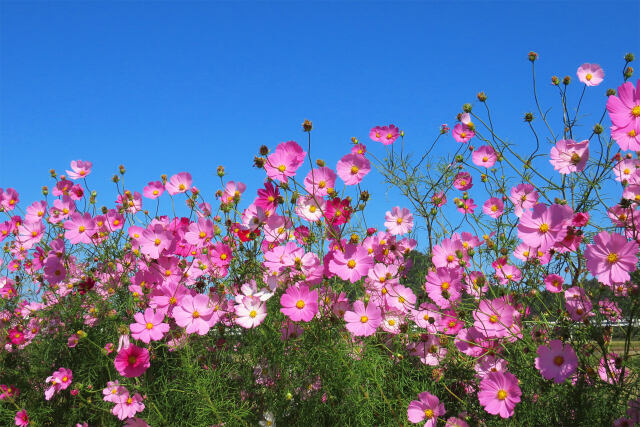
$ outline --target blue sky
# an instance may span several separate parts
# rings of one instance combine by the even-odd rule
[[[527,148],[533,141],[521,118],[524,112],[534,110],[527,53],[533,49],[541,55],[537,65],[542,102],[557,107],[557,96],[548,79],[554,74],[575,78],[569,94],[577,98],[582,88],[575,77],[576,68],[586,61],[600,64],[607,74],[603,84],[586,92],[583,110],[595,113],[584,121],[591,127],[604,108],[606,88],[619,86],[623,55],[631,50],[640,56],[639,2],[548,2],[308,2],[304,3],[228,2],[2,2],[0,11],[0,187],[19,190],[23,206],[40,198],[41,185],[51,185],[48,169],[65,170],[73,159],[91,160],[94,164],[90,185],[99,191],[99,203],[111,206],[115,200],[110,178],[122,163],[127,167],[127,188],[141,191],[146,182],[182,171],[191,171],[195,184],[211,196],[219,185],[215,172],[218,165],[225,165],[228,179],[245,181],[252,195],[265,175],[251,167],[253,157],[262,143],[272,147],[284,140],[307,141],[299,126],[306,117],[314,122],[312,153],[332,166],[348,151],[351,136],[359,137],[378,156],[384,147],[366,139],[371,126],[394,123],[406,131],[405,148],[418,153],[436,137],[440,123],[453,125],[463,103],[475,101],[475,94],[483,89],[488,95],[500,133]],[[385,195],[378,175],[371,173],[363,184],[373,195],[371,214],[382,220],[385,211],[402,202],[392,194]],[[438,156],[456,149],[458,144],[448,134],[435,151]]]

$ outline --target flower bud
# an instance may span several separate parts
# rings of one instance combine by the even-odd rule
[[[163,184],[166,184],[167,182],[167,176],[168,175],[165,174],[161,175],[161,180]]]
[[[256,157],[258,156],[254,157],[254,166],[260,169],[262,169],[264,166],[266,160],[262,157]]]
[[[560,82],[559,78],[555,75],[551,77],[551,83],[556,86],[558,86]]]
[[[594,125],[593,131],[595,134],[600,135],[603,131],[604,130],[602,126],[598,123],[599,124]]]
[[[360,193],[360,200],[365,202],[369,200],[370,196],[370,193],[369,195],[368,191],[365,190]]]
[[[625,69],[624,73],[624,77],[628,79],[629,78],[633,75],[634,69],[630,66],[629,66]]]
[[[125,165],[119,165],[119,173],[122,175],[124,175],[126,171],[125,167],[123,166]]]
[[[119,177],[116,175],[115,174],[112,178],[112,180],[114,183],[118,183],[119,181]]]
[[[530,112],[528,112],[524,114],[524,121],[527,122],[532,122],[534,118],[534,115]]]
[[[612,88],[608,88],[606,92],[606,96],[612,96],[616,95],[616,90]]]
[[[463,111],[466,113],[470,113],[472,110],[472,105],[468,103],[465,103],[462,107]]]
[[[302,124],[303,130],[305,132],[310,132],[313,128],[312,122],[309,120],[307,119],[306,118]]]
[[[477,99],[481,102],[485,102],[487,99],[487,95],[482,91],[477,94]]]
[[[262,145],[259,149],[259,154],[263,156],[265,156],[269,153],[269,149],[266,145]]]
[[[42,192],[43,196],[47,196],[49,194],[49,190],[47,186],[43,186],[42,188]]]
[[[562,81],[565,86],[570,84],[571,80],[571,77],[569,76],[565,76]]]
[[[634,54],[632,53],[629,53],[625,54],[624,58],[626,62],[630,62],[634,61]]]
[[[529,61],[534,62],[538,59],[538,54],[536,52],[532,51],[531,50],[528,54],[528,57]]]
[[[217,169],[217,174],[219,177],[223,177],[225,174],[225,170],[223,166],[218,166]]]
[[[51,169],[50,172],[50,174],[52,178],[56,178],[57,175],[55,170],[53,169]]]
[[[316,162],[317,166],[320,167],[324,167],[326,165],[325,161],[321,159],[317,159]]]
[[[456,155],[455,160],[457,162],[463,162],[464,159],[462,155]]]

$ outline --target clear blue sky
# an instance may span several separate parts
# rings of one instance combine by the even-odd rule
[[[533,109],[527,52],[534,49],[541,57],[537,64],[542,100],[548,105],[558,100],[548,81],[552,74],[573,76],[583,62],[600,63],[607,74],[604,84],[587,92],[584,111],[602,112],[605,88],[618,86],[623,54],[632,50],[640,57],[639,2],[604,1],[600,2],[509,1],[269,3],[231,2],[0,2],[0,188],[15,187],[21,194],[21,206],[39,199],[41,185],[50,185],[49,168],[63,172],[74,158],[94,161],[91,186],[99,190],[101,204],[114,205],[110,179],[120,163],[126,164],[128,189],[138,190],[164,173],[192,172],[195,184],[211,195],[218,187],[216,166],[225,165],[229,178],[247,182],[252,197],[265,175],[250,166],[260,144],[272,147],[284,140],[306,141],[300,125],[305,117],[314,121],[313,156],[324,158],[331,167],[349,150],[349,138],[359,136],[377,156],[383,148],[366,137],[371,126],[393,123],[405,130],[407,150],[419,151],[434,139],[441,123],[453,124],[463,102],[474,102],[477,91],[486,91],[502,134],[525,146],[533,142],[520,117]],[[384,211],[402,202],[380,190],[380,177],[370,174],[363,185],[374,194],[372,214],[382,219]],[[458,147],[450,134],[441,142],[437,156]],[[582,88],[577,82],[571,87],[575,97]]]

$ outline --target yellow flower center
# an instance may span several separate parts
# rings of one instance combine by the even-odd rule
[[[636,135],[636,131],[637,130],[633,129],[629,132],[628,131],[628,136],[633,137],[637,136]]]
[[[84,226],[80,226],[78,229],[78,231],[82,233],[83,232],[84,232],[86,228]]]
[[[169,269],[167,269],[165,272],[165,276],[169,277],[170,275],[171,277],[172,271]]]
[[[564,362],[564,360],[562,356],[558,355],[553,360],[554,364],[558,366],[561,366]]]
[[[67,382],[68,381],[68,377],[66,376],[65,375],[62,379],[63,382]]]
[[[224,261],[224,259],[225,261],[228,257],[226,253],[222,253],[220,256],[220,259]]]
[[[317,209],[315,205],[311,205],[309,208],[309,210],[311,213],[315,213],[315,212]]]
[[[351,174],[355,174],[354,175],[358,173],[359,172],[359,168],[358,167],[354,165],[353,167],[352,165],[350,172],[351,170]]]
[[[442,281],[441,288],[441,289],[446,290],[450,287],[450,286],[449,282],[445,282],[447,281],[443,282]]]
[[[398,225],[402,224],[403,220],[402,218],[397,218],[396,222]]]
[[[607,261],[612,264],[613,264],[618,261],[619,255],[615,253],[610,253],[607,257]]]
[[[461,186],[465,186],[466,184],[466,180],[460,180],[459,185]]]
[[[321,189],[326,187],[326,182],[323,180],[322,180],[318,183],[318,187],[321,188]]]
[[[199,312],[198,311],[194,311],[192,315],[193,318],[199,318],[200,316]]]
[[[405,299],[401,296],[399,297],[398,298],[399,303],[404,303],[405,301]]]
[[[640,105],[637,105],[632,108],[631,112],[634,117],[640,117]]]
[[[178,190],[184,191],[186,188],[184,184],[180,184],[178,188],[180,189]]]
[[[296,307],[299,309],[303,309],[305,306],[305,304],[303,300],[298,300],[296,304]]]
[[[353,260],[349,260],[347,263],[347,266],[351,269],[355,268],[356,264],[357,263]]]
[[[285,172],[286,170],[286,166],[284,165],[279,165],[277,169],[281,172]]]
[[[199,234],[200,239],[201,238],[205,238],[206,237],[206,233],[203,231],[202,230]]]
[[[490,208],[492,212],[496,212],[498,209],[497,205],[492,205],[491,208]]]
[[[498,321],[498,317],[496,315],[492,315],[489,317],[489,321],[492,323],[497,323]]]
[[[507,392],[503,389],[500,389],[497,394],[497,398],[500,400],[505,400],[507,396]]]
[[[159,190],[154,190],[153,193],[153,195],[158,195],[159,194]]]
[[[127,400],[127,404],[132,404],[132,399],[130,396]]]
[[[446,259],[447,259],[448,262],[453,262],[455,258],[453,255],[448,255]]]
[[[127,360],[128,360],[129,365],[130,364],[135,364],[137,360],[136,356],[134,355],[130,355]]]
[[[593,75],[591,73],[587,73],[589,74],[586,74],[585,78],[588,82],[589,81],[592,79]]]
[[[169,302],[171,305],[175,305],[177,303],[177,299],[176,298],[172,296],[171,298],[170,296]]]
[[[488,158],[487,156],[483,156],[482,158],[482,162],[488,162]]]
[[[256,310],[252,310],[249,314],[249,315],[251,318],[255,318],[257,314]]]
[[[361,316],[361,320],[360,318],[361,323],[367,323],[368,321],[368,317],[366,316]]]
[[[146,328],[150,330],[151,329],[153,329],[153,325],[154,327],[153,323],[149,322],[146,323]]]
[[[545,223],[544,223],[540,225],[539,230],[541,233],[545,233],[549,231],[549,225]]]
[[[389,318],[388,323],[390,326],[394,326],[396,322],[395,321],[394,319],[390,319]]]
[[[157,237],[154,241],[154,245],[157,246],[159,246],[161,244],[161,240],[158,238]]]
[[[434,414],[432,409],[425,409],[424,411],[426,419],[427,418],[432,418]]]

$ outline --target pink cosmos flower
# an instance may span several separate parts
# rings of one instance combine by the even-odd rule
[[[119,395],[119,399],[114,407],[111,412],[121,420],[133,417],[135,414],[144,410],[145,406],[142,402],[143,400],[142,396],[138,393],[131,397],[128,391],[125,394]]]
[[[503,214],[504,210],[504,204],[501,199],[496,197],[492,197],[485,202],[483,206],[483,212],[489,216],[495,219],[499,218]]]
[[[626,82],[617,88],[617,96],[609,96],[607,103],[607,107],[612,123],[612,131],[615,129],[625,128],[640,129],[640,91],[630,82]],[[640,78],[637,83],[640,84]]]
[[[489,414],[498,415],[503,418],[510,418],[514,413],[515,405],[520,402],[521,392],[517,378],[512,374],[508,372],[489,372],[480,383],[480,389],[478,393],[478,398],[480,403]]]
[[[14,419],[15,423],[15,425],[20,427],[24,427],[29,425],[29,419],[26,410],[22,409],[21,410],[17,412]]]
[[[469,258],[467,253],[464,249],[462,241],[459,239],[452,239],[446,238],[441,241],[439,245],[435,245],[433,248],[432,261],[435,267],[443,267],[454,268],[459,266],[461,261],[468,261]]]
[[[524,212],[520,219],[518,227],[518,237],[526,244],[532,247],[538,247],[543,251],[551,247],[558,241],[563,239],[567,232],[566,228],[567,222],[571,221],[573,215],[573,211],[569,206],[555,204],[548,207],[543,204],[537,204],[532,211]]]
[[[604,357],[600,359],[599,367],[598,372],[600,379],[610,384],[615,384],[620,382],[623,378],[621,377],[622,369],[622,358],[615,353],[609,353],[606,358]],[[628,368],[625,372],[625,378],[629,373]]]
[[[473,312],[474,324],[475,328],[487,337],[492,338],[500,338],[509,335],[509,329],[513,324],[516,313],[515,309],[501,298],[491,300],[482,300],[479,304],[477,309]]]
[[[19,202],[19,194],[15,189],[11,188],[7,188],[4,192],[0,188],[0,205],[7,211],[12,211]]]
[[[65,238],[68,239],[71,244],[76,244],[80,243],[91,244],[93,236],[98,230],[94,220],[88,212],[83,215],[79,213],[74,213],[71,218],[64,222],[65,234]]]
[[[323,213],[326,208],[326,203],[325,199],[319,198],[315,198],[310,195],[298,198],[296,206],[296,213],[303,219],[307,221],[313,222],[321,220],[323,217]]]
[[[333,257],[329,263],[329,271],[337,275],[344,280],[348,280],[353,284],[368,274],[369,270],[373,267],[374,261],[369,254],[368,250],[359,245],[347,244],[343,253],[339,250],[333,252]]]
[[[244,328],[255,328],[263,322],[267,315],[267,311],[266,304],[259,299],[261,298],[250,296],[245,296],[240,299],[240,303],[235,305],[235,313],[237,317],[235,321],[237,324]]]
[[[563,291],[564,280],[562,276],[555,274],[550,274],[545,277],[544,282],[548,291],[552,293],[559,293]]]
[[[603,80],[604,76],[604,72],[600,66],[596,64],[585,63],[580,66],[577,71],[577,75],[579,79],[579,81],[583,83],[587,86],[596,86],[600,84]]]
[[[133,344],[129,344],[129,345],[120,349],[114,361],[114,365],[119,374],[128,378],[141,376],[150,366],[149,357],[149,351],[145,348],[138,347]]]
[[[143,193],[144,197],[151,199],[156,199],[164,193],[165,189],[164,185],[159,181],[152,181],[147,184],[143,189]]]
[[[103,390],[103,400],[109,402],[115,403],[120,400],[120,396],[124,394],[128,394],[127,389],[123,386],[120,385],[118,380],[114,381],[108,381],[106,386]]]
[[[436,193],[432,196],[431,201],[436,207],[442,207],[447,201],[446,194],[443,192],[439,192],[437,193]]]
[[[562,383],[576,372],[578,364],[578,359],[576,354],[572,347],[568,344],[564,344],[559,340],[552,340],[548,346],[540,345],[537,351],[538,356],[535,360],[535,366],[540,372],[543,377],[548,380],[553,379],[555,383]]]
[[[639,249],[638,243],[634,241],[629,241],[622,235],[615,233],[610,233],[602,231],[594,237],[594,243],[586,246],[585,257],[587,261],[587,267],[590,273],[602,283],[609,286],[627,281],[630,277],[630,273],[636,270],[637,256]]]
[[[436,427],[437,425],[438,417],[443,416],[446,412],[444,404],[439,401],[438,397],[435,396],[426,391],[419,394],[418,395],[419,400],[410,401],[407,412],[408,420],[413,424],[421,423],[426,420],[424,427]]]
[[[372,140],[383,143],[385,145],[391,145],[400,135],[400,131],[395,125],[391,124],[388,126],[377,126],[371,129],[369,135]]]
[[[304,182],[305,188],[311,195],[315,195],[317,197],[324,197],[334,192],[336,178],[337,176],[333,170],[327,167],[319,167],[321,168],[312,169],[305,178]]]
[[[425,289],[428,295],[440,308],[445,309],[456,303],[461,297],[462,284],[461,283],[461,272],[459,268],[438,267],[435,272],[430,270],[426,277]]]
[[[473,182],[471,175],[467,172],[459,172],[456,176],[454,180],[453,184],[455,188],[461,191],[465,191],[469,189],[473,186]]]
[[[288,178],[295,176],[297,170],[302,164],[306,153],[302,149],[295,141],[287,141],[289,142],[279,144],[274,152],[268,156],[264,166],[264,168],[269,178],[282,182],[287,182]]]
[[[640,126],[635,122],[631,122],[631,123],[625,127],[612,127],[611,132],[611,136],[619,145],[621,150],[627,150],[640,151]]]
[[[339,177],[343,180],[346,185],[354,185],[359,184],[362,180],[371,170],[370,162],[364,155],[356,154],[347,154],[338,161],[336,169]]]
[[[473,214],[477,206],[472,198],[465,198],[461,200],[457,200],[457,210],[462,213],[466,215],[468,213]],[[456,201],[456,199],[453,200]]]
[[[318,311],[318,293],[316,290],[310,291],[308,286],[304,285],[292,286],[288,287],[285,293],[281,297],[280,302],[282,306],[280,310],[284,315],[288,317],[293,321],[302,321],[307,322],[311,321]]]
[[[213,314],[213,308],[209,306],[209,296],[202,294],[197,294],[193,296],[186,294],[182,299],[179,305],[174,308],[173,313],[173,317],[178,325],[185,328],[186,334],[196,333],[200,335],[204,335],[210,330],[210,321]]]
[[[449,417],[446,422],[445,427],[469,427],[468,423],[462,419],[457,417]]]
[[[92,166],[92,162],[79,160],[71,161],[71,171],[66,170],[67,176],[73,180],[81,179],[84,178],[91,173]]]
[[[410,232],[413,227],[413,214],[406,208],[401,208],[397,206],[390,211],[387,211],[385,215],[385,222],[384,224],[388,231],[393,235],[401,235]]]
[[[173,175],[165,185],[167,191],[171,196],[181,193],[185,193],[191,189],[192,185],[192,178],[189,172],[181,172],[179,174]]]
[[[236,183],[235,181],[229,181],[226,185],[223,193],[221,197],[221,202],[229,204],[239,200],[241,195],[246,189],[246,185],[241,182]]]
[[[592,308],[592,304],[584,289],[578,286],[574,286],[564,291],[565,302],[565,306],[572,320],[577,321],[582,321],[595,314],[591,312]]]
[[[47,377],[46,382],[52,384],[45,392],[45,399],[50,400],[54,394],[60,391],[68,388],[71,383],[73,378],[72,371],[68,369],[62,367],[55,371],[51,376]]]
[[[382,318],[380,309],[370,302],[366,307],[363,301],[358,300],[353,303],[353,311],[346,311],[344,314],[344,320],[347,322],[346,327],[354,336],[369,336],[375,334],[377,327],[382,323]]]
[[[533,184],[523,183],[511,189],[510,196],[509,198],[514,205],[514,213],[517,217],[521,217],[524,212],[537,204],[539,196]]]
[[[459,123],[454,126],[452,132],[453,139],[461,143],[466,143],[475,136],[475,132],[464,124],[463,123]]]
[[[472,160],[474,164],[480,167],[490,168],[494,166],[497,160],[497,156],[495,151],[490,145],[485,145],[478,148],[473,152],[472,156]]]
[[[585,140],[578,142],[571,140],[559,140],[554,147],[551,148],[550,157],[550,162],[559,173],[564,174],[583,171],[589,157],[589,141]]]
[[[170,328],[168,323],[164,323],[164,313],[160,312],[156,313],[152,308],[148,308],[142,313],[137,313],[133,316],[137,323],[130,324],[130,330],[133,338],[138,339],[147,344],[151,341],[156,341],[162,339],[164,335],[168,332]]]

